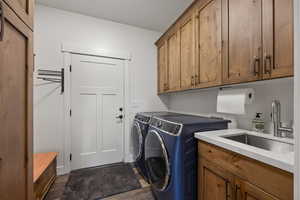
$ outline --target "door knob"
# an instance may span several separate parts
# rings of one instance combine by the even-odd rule
[[[119,119],[123,119],[125,117],[122,115],[120,115],[115,118]]]

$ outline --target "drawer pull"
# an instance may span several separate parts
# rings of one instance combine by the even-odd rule
[[[253,64],[254,70],[254,76],[260,75],[259,74],[259,70],[258,69],[260,65],[260,61],[259,57],[255,57],[254,60],[254,66]]]
[[[271,55],[267,55],[265,58],[264,68],[265,74],[271,74],[272,62],[272,56]]]
[[[199,84],[199,80],[198,75],[195,75],[195,85],[197,86]]]
[[[195,82],[194,81],[194,76],[191,76],[191,86],[194,86]]]

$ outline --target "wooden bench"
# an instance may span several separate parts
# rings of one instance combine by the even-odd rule
[[[56,166],[57,160],[56,160],[58,153],[54,152],[50,152],[48,153],[42,153],[34,154],[34,165],[33,169],[34,173],[34,190],[35,200],[43,200],[45,197],[51,186],[54,182],[57,175],[56,168]]]

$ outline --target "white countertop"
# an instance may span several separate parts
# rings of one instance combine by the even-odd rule
[[[239,129],[229,129],[225,130],[211,131],[195,133],[195,137],[198,139],[206,142],[220,147],[256,160],[292,173],[294,172],[294,152],[281,154],[282,153],[277,153],[266,150],[248,145],[227,139],[223,138],[225,136],[232,136],[241,134],[245,134],[253,135],[270,139],[284,142],[294,144],[294,139],[280,138],[274,137],[273,135],[260,133]]]

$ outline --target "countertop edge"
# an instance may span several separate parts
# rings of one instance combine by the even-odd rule
[[[229,144],[229,142],[227,142],[219,141],[223,139],[218,139],[222,137],[220,137],[213,134],[211,133],[222,133],[222,129],[221,131],[211,131],[205,132],[195,133],[195,138],[214,145],[244,156],[258,161],[263,163],[280,169],[286,171],[290,173],[294,173],[294,165],[286,161],[283,161],[270,156],[269,156],[259,153],[259,151],[264,151],[268,152],[265,150],[260,150],[256,152],[254,152],[245,148],[242,148],[233,144]],[[245,130],[234,129],[232,134],[237,134],[234,132],[238,131],[243,132],[248,132]],[[249,147],[247,148],[252,149],[252,148],[259,149],[254,147]],[[226,130],[226,132],[229,132],[231,130]],[[281,156],[283,155],[281,154],[277,154]],[[229,135],[231,133],[226,133]]]

